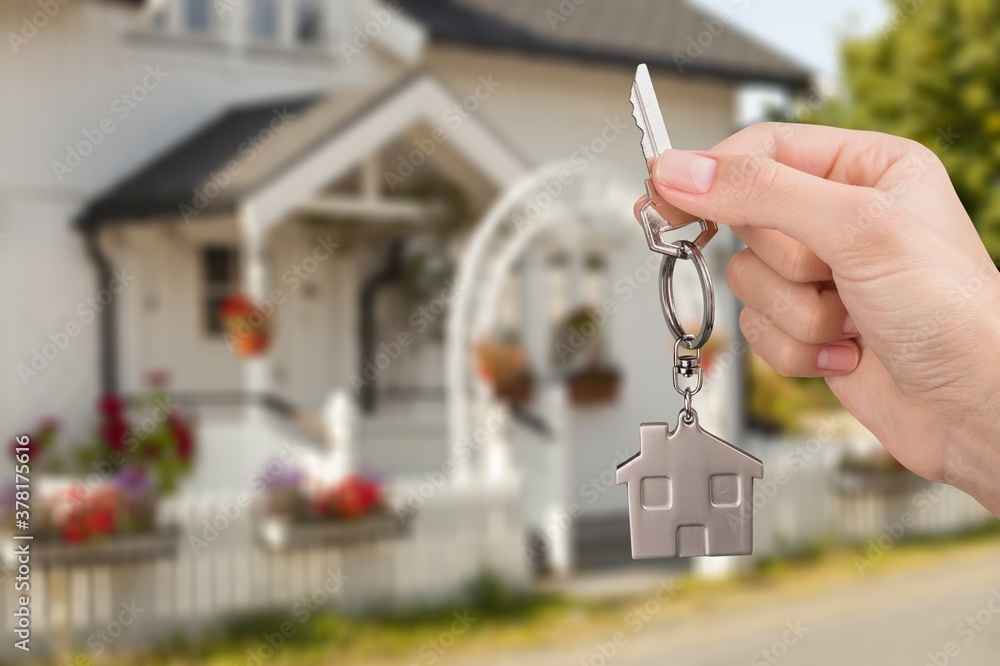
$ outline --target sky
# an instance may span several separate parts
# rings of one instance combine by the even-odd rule
[[[715,16],[728,9],[733,15],[733,24],[749,34],[816,71],[822,81],[835,86],[839,73],[839,43],[844,35],[876,33],[888,16],[885,3],[875,0],[824,0],[820,2],[801,0],[689,0]],[[749,89],[741,95],[740,119],[745,123],[759,120],[769,104],[775,100],[774,92],[758,89]]]

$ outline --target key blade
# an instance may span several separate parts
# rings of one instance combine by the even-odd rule
[[[642,134],[642,148],[647,161],[647,167],[651,170],[652,162],[664,151],[671,148],[671,144],[657,99],[648,68],[645,64],[640,64],[637,69],[633,83],[630,99],[633,107],[633,116]]]

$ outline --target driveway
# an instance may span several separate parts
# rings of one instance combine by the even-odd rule
[[[678,601],[654,602],[655,596],[648,596],[652,616],[623,615],[621,626],[612,626],[602,635],[582,637],[578,645],[506,654],[490,659],[463,660],[456,655],[455,663],[473,663],[491,666],[664,666],[716,666],[780,664],[784,666],[844,664],[890,666],[944,666],[957,664],[983,666],[1000,665],[1000,545],[990,544],[960,549],[940,549],[902,567],[894,567],[891,559],[898,554],[887,552],[885,560],[862,576],[851,570],[834,579],[815,582],[806,576],[789,589],[763,585],[743,591],[713,595],[712,589],[700,589]]]

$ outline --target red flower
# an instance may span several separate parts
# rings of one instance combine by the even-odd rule
[[[193,458],[195,450],[195,445],[194,438],[189,425],[172,413],[168,418],[168,423],[176,445],[176,452],[178,457],[183,461],[189,461]]]
[[[62,538],[66,543],[75,544],[84,542],[88,536],[83,510],[79,508],[74,508],[67,517],[66,521],[61,530]]]
[[[91,534],[102,535],[110,534],[114,532],[116,528],[116,518],[113,506],[100,506],[88,511],[86,524],[88,530]]]
[[[9,449],[12,459],[16,460],[18,455],[17,449],[22,448],[27,449],[28,456],[30,461],[34,461],[36,456],[40,450],[40,445],[35,437],[29,437],[29,440],[27,444],[23,445],[19,443],[17,437],[16,437],[11,440]]]
[[[105,395],[99,400],[98,407],[99,411],[104,415],[108,417],[121,416],[125,406],[123,401],[115,395]]]
[[[110,450],[121,452],[125,447],[125,440],[129,433],[129,425],[120,417],[113,417],[104,423],[100,429],[100,434],[103,441]]]
[[[379,503],[381,494],[377,485],[373,482],[358,475],[353,475],[344,480],[333,492],[333,501],[336,512],[339,517],[347,519],[360,517],[370,512]]]

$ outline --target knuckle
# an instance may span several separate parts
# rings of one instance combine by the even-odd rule
[[[802,312],[799,327],[799,333],[796,337],[804,342],[812,344],[819,344],[825,342],[826,320],[825,312],[818,302],[811,302],[806,307],[802,308]]]
[[[788,279],[794,282],[806,282],[814,272],[815,260],[815,255],[803,245],[799,243],[787,243],[780,259],[781,273]]]
[[[745,278],[748,267],[750,249],[744,249],[734,254],[727,265],[726,274],[726,281],[731,293],[740,300],[744,300],[741,295],[744,294]]]
[[[739,327],[745,339],[753,346],[759,337],[760,332],[758,323],[751,308],[745,306],[741,311],[739,317]]]
[[[774,350],[770,363],[776,372],[780,375],[786,377],[794,377],[799,375],[797,364],[797,355],[794,346],[787,344],[781,344]]]
[[[778,166],[774,161],[763,155],[752,155],[739,158],[733,164],[732,184],[739,198],[758,197],[770,191],[778,178]]]

